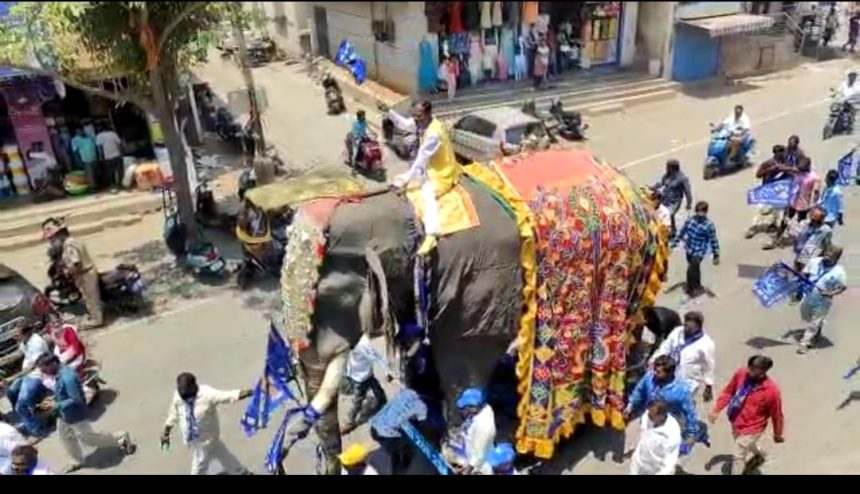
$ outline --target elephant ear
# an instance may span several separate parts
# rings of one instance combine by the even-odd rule
[[[391,313],[387,280],[379,255],[370,248],[365,248],[365,256],[368,268],[367,273],[367,280],[365,292],[362,296],[359,308],[359,315],[363,333],[373,337],[377,337],[383,334],[388,335],[392,333],[393,329],[392,313]]]

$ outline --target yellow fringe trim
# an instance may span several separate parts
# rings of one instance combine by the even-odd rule
[[[586,415],[590,415],[591,422],[602,428],[608,423],[617,430],[625,430],[624,414],[616,410],[595,410],[586,404],[572,417],[560,425],[551,438],[533,438],[526,435],[524,420],[528,413],[537,311],[537,270],[534,215],[524,200],[494,162],[488,164],[471,164],[464,167],[466,174],[498,194],[505,200],[514,212],[519,234],[522,240],[520,260],[523,271],[523,295],[524,309],[520,319],[518,334],[520,342],[516,372],[518,380],[517,390],[520,396],[517,412],[520,421],[516,433],[516,449],[522,454],[532,453],[539,458],[548,459],[552,457],[557,443],[573,434],[577,426],[586,422]],[[640,304],[636,314],[631,319],[629,328],[631,329],[644,322],[644,309],[653,305],[662,285],[662,279],[669,253],[667,231],[653,219],[649,224],[649,228],[658,241],[655,260],[642,292]],[[618,393],[623,393],[625,384],[623,373],[610,377],[609,388]],[[646,195],[636,189],[641,199],[646,200]]]

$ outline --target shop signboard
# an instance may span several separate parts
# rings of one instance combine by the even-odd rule
[[[678,2],[676,7],[675,16],[675,20],[689,20],[735,14],[744,12],[744,2]]]

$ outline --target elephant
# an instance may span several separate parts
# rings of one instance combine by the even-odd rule
[[[448,436],[462,421],[454,402],[465,388],[487,388],[501,359],[518,340],[518,365],[521,422],[518,438],[536,430],[533,409],[539,398],[541,365],[547,362],[546,321],[576,308],[564,304],[571,286],[588,288],[599,282],[619,294],[614,299],[595,298],[595,314],[620,310],[622,314],[581,321],[566,316],[556,324],[559,330],[581,324],[580,340],[588,341],[591,330],[602,343],[570,345],[569,328],[554,337],[560,349],[550,362],[579,384],[586,364],[595,375],[595,397],[589,395],[582,400],[607,403],[607,410],[620,409],[613,391],[615,373],[623,372],[628,324],[640,307],[654,302],[653,277],[659,278],[661,262],[642,263],[634,259],[638,251],[666,245],[665,238],[657,236],[658,224],[647,216],[645,201],[620,173],[580,151],[538,151],[516,166],[547,171],[551,184],[566,172],[555,161],[573,160],[570,169],[589,180],[580,185],[587,190],[625,190],[625,201],[596,203],[594,197],[569,195],[570,204],[545,217],[527,212],[555,208],[540,179],[526,169],[473,163],[460,183],[479,219],[470,227],[442,237],[429,258],[416,257],[422,226],[409,199],[394,190],[357,197],[329,199],[299,208],[289,229],[281,283],[287,337],[298,350],[298,361],[309,403],[304,419],[288,428],[292,437],[303,437],[313,425],[319,438],[327,475],[341,472],[337,457],[341,449],[337,396],[349,351],[363,335],[384,336],[388,352],[413,363],[422,350],[429,352],[433,379],[419,384],[414,372],[406,374],[405,385],[441,396]],[[607,257],[596,272],[558,276],[544,268],[576,258],[575,246],[604,245],[606,251],[624,251],[622,260]],[[571,434],[571,426],[548,425],[546,444],[522,439],[517,448],[545,455],[559,437]],[[591,212],[550,233],[545,218],[557,218],[582,206]],[[534,180],[537,192],[517,193],[509,178],[519,173],[519,180]],[[557,409],[561,423],[582,420]],[[547,289],[558,295],[548,309]],[[577,231],[593,231],[593,236],[578,235]],[[422,306],[422,292],[429,296]]]

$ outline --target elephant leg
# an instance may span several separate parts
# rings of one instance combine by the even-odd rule
[[[340,475],[341,466],[337,457],[342,452],[342,447],[338,415],[338,401],[336,395],[315,426],[315,430],[319,439],[323,457],[323,471],[325,475]],[[320,360],[312,349],[307,349],[302,353],[301,358],[302,365],[305,376],[306,391],[309,396],[314,397],[320,390],[327,367],[327,363]]]
[[[496,367],[512,340],[512,336],[504,335],[503,336],[459,338],[451,340],[443,339],[431,341],[434,360],[445,402],[448,435],[450,439],[463,420],[456,406],[457,399],[464,390],[473,387],[486,391]]]

